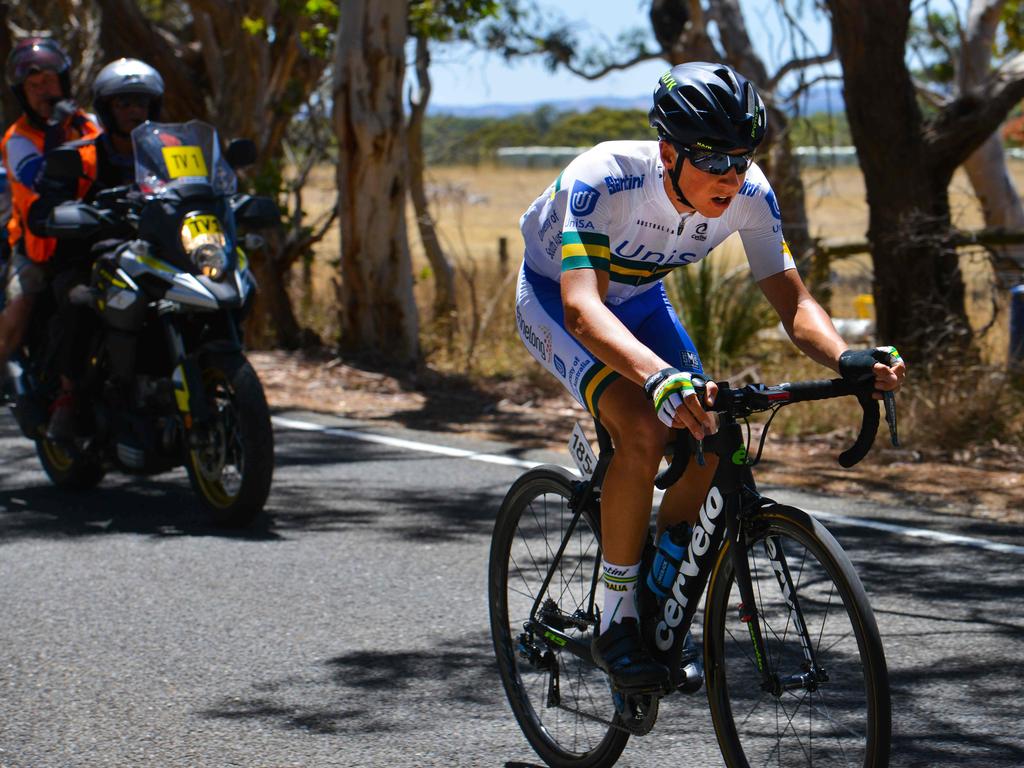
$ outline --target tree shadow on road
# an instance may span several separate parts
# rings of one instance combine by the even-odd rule
[[[39,485],[9,490],[0,487],[0,541],[10,541],[20,538],[92,536],[119,533],[145,534],[159,537],[188,536],[212,536],[253,540],[270,540],[277,537],[268,527],[265,516],[247,528],[235,529],[214,526],[199,507],[184,478],[177,482],[168,477],[103,484],[98,489],[82,492],[66,492],[48,485]]]
[[[829,526],[854,561],[878,620],[888,662],[893,705],[893,764],[911,766],[953,765],[999,767],[1024,766],[1024,742],[1019,737],[1020,708],[1016,702],[1024,681],[1024,669],[1017,661],[1024,652],[1024,621],[1017,613],[1007,613],[1005,605],[1018,605],[1022,584],[1019,574],[1020,555],[1004,554],[896,535],[830,522]],[[1012,534],[1006,525],[970,520],[956,532],[981,537]]]
[[[251,692],[226,697],[199,713],[203,718],[268,723],[286,729],[300,729],[321,734],[346,734],[357,735],[436,730],[438,713],[445,711],[448,722],[454,716],[469,716],[476,710],[501,706],[504,701],[488,636],[439,646],[434,650],[355,651],[331,658],[305,676],[292,676],[264,681],[253,686]]]

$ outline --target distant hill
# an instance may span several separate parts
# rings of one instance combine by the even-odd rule
[[[542,101],[515,103],[488,103],[470,106],[460,105],[428,104],[429,115],[447,115],[472,118],[503,118],[518,114],[531,113],[544,106],[551,106],[562,112],[585,112],[598,107],[627,110],[632,109],[647,110],[650,104],[650,95],[641,95],[633,97],[610,96],[579,99],[568,99],[560,102]],[[827,83],[815,86],[801,98],[800,110],[803,115],[811,115],[823,112],[841,112],[845,109],[842,96],[841,86],[837,83]]]

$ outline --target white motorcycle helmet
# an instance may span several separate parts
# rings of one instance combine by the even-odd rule
[[[144,95],[149,97],[149,110],[148,119],[152,121],[159,120],[164,90],[164,82],[159,73],[151,66],[137,59],[121,58],[105,66],[99,73],[93,83],[92,90],[94,111],[105,129],[109,131],[117,130],[110,103],[114,97],[126,95]]]

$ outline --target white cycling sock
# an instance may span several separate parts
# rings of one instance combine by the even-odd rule
[[[600,633],[606,631],[611,624],[628,617],[639,619],[636,592],[639,577],[640,563],[627,566],[613,564],[602,559],[603,573],[604,595],[600,626]]]

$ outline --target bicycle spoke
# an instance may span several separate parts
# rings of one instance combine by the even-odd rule
[[[505,562],[500,577],[501,596],[492,603],[492,613],[500,611],[502,627],[496,636],[506,647],[498,656],[510,701],[526,736],[550,764],[569,766],[617,757],[629,736],[609,725],[615,713],[604,673],[546,638],[541,631],[532,632],[521,642],[522,627],[539,619],[579,642],[589,641],[593,604],[594,574],[599,564],[599,543],[586,515],[577,515],[569,506],[575,480],[558,469],[541,468],[519,486],[518,496],[510,493],[496,523],[496,538],[500,531],[507,543],[503,551],[492,550],[492,576],[497,563]],[[558,702],[550,701],[554,674],[558,675]]]
[[[769,688],[766,692],[747,627],[740,623],[733,607],[742,599],[731,565],[727,565],[727,581],[717,580],[712,603],[722,616],[712,613],[708,633],[710,655],[719,670],[709,681],[709,695],[727,763],[755,766],[860,766],[871,764],[874,756],[887,754],[887,744],[877,753],[866,678],[873,673],[865,658],[860,634],[865,622],[854,622],[851,606],[854,596],[823,557],[807,527],[772,523],[762,531],[748,549],[748,569],[765,649]],[[771,536],[772,549],[763,543]]]

